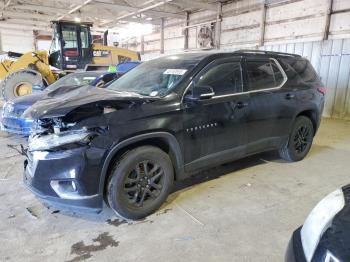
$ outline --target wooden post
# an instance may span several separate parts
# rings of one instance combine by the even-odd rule
[[[329,32],[331,19],[331,16],[333,12],[333,0],[329,0],[328,5],[326,17],[326,21],[324,33],[323,40],[328,40],[329,36]]]
[[[266,19],[266,15],[267,9],[266,0],[264,0],[262,7],[261,21],[260,24],[260,33],[259,46],[263,46],[264,45],[265,37],[265,31]]]
[[[216,49],[220,49],[220,43],[221,33],[221,29],[222,11],[222,4],[220,1],[217,6],[217,13],[215,29],[215,45]]]
[[[38,38],[39,32],[37,30],[33,30],[34,41],[33,42],[34,50],[38,50]]]
[[[161,28],[160,35],[161,33],[160,40],[160,53],[163,54],[164,54],[164,18],[161,18]]]
[[[187,50],[189,47],[189,29],[186,27],[184,30],[184,50]],[[189,18],[190,12],[186,12],[186,26],[189,26]]]
[[[141,50],[140,51],[141,55],[144,55],[144,35],[141,35],[141,44],[140,42],[141,46]]]

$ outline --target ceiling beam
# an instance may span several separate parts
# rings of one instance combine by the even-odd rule
[[[120,21],[130,22],[146,24],[160,25],[161,23],[160,19],[156,19],[148,20],[140,18],[128,17],[121,19]]]
[[[38,14],[34,13],[24,12],[20,10],[14,11],[8,11],[6,10],[2,12],[4,18],[17,18],[22,19],[20,18],[36,19],[40,20],[49,21],[52,19],[52,16],[43,14]]]
[[[120,16],[113,20],[108,22],[101,23],[100,26],[108,26],[112,25],[112,24],[129,17],[144,13],[147,11],[148,13],[150,9],[154,9],[155,8],[163,5],[173,1],[174,0],[165,0],[161,2],[159,2],[157,3],[147,7],[139,9],[136,11],[130,12],[127,14]],[[186,15],[182,15],[183,18]]]
[[[94,0],[88,0],[84,1],[81,5],[79,5],[73,8],[65,14],[60,16],[57,20],[60,20],[67,16],[76,12],[83,8],[85,6],[92,2]]]
[[[59,8],[54,7],[50,6],[39,5],[25,4],[21,4],[19,5],[13,5],[12,4],[11,9],[17,10],[27,10],[39,12],[44,12],[52,14],[63,14],[69,12],[69,9]],[[8,10],[10,9],[9,7]]]
[[[217,5],[215,4],[213,4],[202,2],[191,0],[192,1],[184,0],[174,0],[171,4],[179,5],[182,7],[186,9],[190,9],[194,8],[198,9],[207,10],[217,11]]]
[[[114,10],[117,12],[125,11],[132,12],[138,12],[141,8],[130,6],[118,4],[112,4],[101,2],[94,1],[89,7],[95,6],[97,8],[99,7],[104,8],[108,10]],[[148,10],[143,12],[141,12],[149,16],[153,17],[157,17],[162,18],[160,17],[180,18],[186,18],[185,14],[176,13],[165,11],[152,10]]]

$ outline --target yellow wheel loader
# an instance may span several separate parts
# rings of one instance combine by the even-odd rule
[[[1,94],[4,100],[11,100],[16,97],[25,95],[32,92],[32,85],[42,85],[46,86],[56,81],[61,75],[81,69],[91,70],[91,68],[98,70],[121,62],[133,60],[140,60],[140,56],[138,52],[112,46],[107,46],[107,35],[108,31],[105,32],[103,39],[103,44],[93,44],[90,28],[92,27],[92,23],[78,23],[66,21],[52,21],[53,33],[53,37],[50,49],[49,54],[45,51],[35,51],[22,54],[13,52],[8,52],[8,58],[0,62],[0,80],[1,78],[0,88]]]

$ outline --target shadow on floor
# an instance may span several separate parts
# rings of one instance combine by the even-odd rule
[[[229,163],[225,164],[194,174],[188,178],[184,180],[180,181],[174,183],[173,190],[166,203],[163,204],[162,209],[166,209],[167,206],[177,198],[177,192],[184,189],[215,179],[225,175],[236,171],[241,170],[254,166],[264,164],[268,162],[281,162],[277,153],[271,152],[264,153],[248,157]],[[128,222],[122,222],[122,220],[116,216],[114,212],[109,208],[105,206],[102,212],[98,214],[94,213],[82,213],[65,210],[58,210],[53,207],[49,207],[49,212],[58,215],[58,214],[70,216],[93,222],[102,223],[107,223],[111,225],[120,225]],[[136,224],[146,222],[148,221],[147,217],[146,219],[139,221],[130,222],[129,224]]]

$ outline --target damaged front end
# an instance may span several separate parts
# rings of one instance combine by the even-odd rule
[[[33,132],[28,141],[28,147],[26,151],[27,159],[25,163],[25,171],[24,180],[28,187],[38,196],[51,205],[60,208],[60,206],[69,207],[99,211],[102,207],[102,195],[99,190],[99,176],[106,151],[104,148],[92,145],[92,142],[97,136],[105,134],[103,128],[90,126],[82,126],[78,123],[62,121],[62,118],[46,119],[36,120],[33,128]]]
[[[87,145],[91,142],[94,137],[103,132],[103,128],[97,127],[88,127],[84,126],[80,128],[76,129],[76,123],[67,123],[63,122],[60,118],[52,118],[54,119],[37,120],[33,126],[32,133],[28,140],[28,149],[30,152],[35,151],[45,151],[50,150],[52,151],[57,150],[68,149],[69,145],[74,146],[82,146]]]
[[[24,113],[35,119],[32,128],[32,132],[28,140],[28,147],[26,151],[26,156],[24,181],[31,191],[41,198],[56,206],[73,207],[77,209],[101,211],[103,203],[103,190],[100,186],[102,167],[112,144],[118,140],[118,131],[114,128],[112,134],[109,129],[110,125],[118,125],[117,121],[124,121],[129,118],[128,110],[136,105],[147,103],[139,97],[116,96],[114,92],[104,95],[106,91],[98,96],[95,90],[83,96],[73,98],[69,97],[57,97],[39,102]]]

